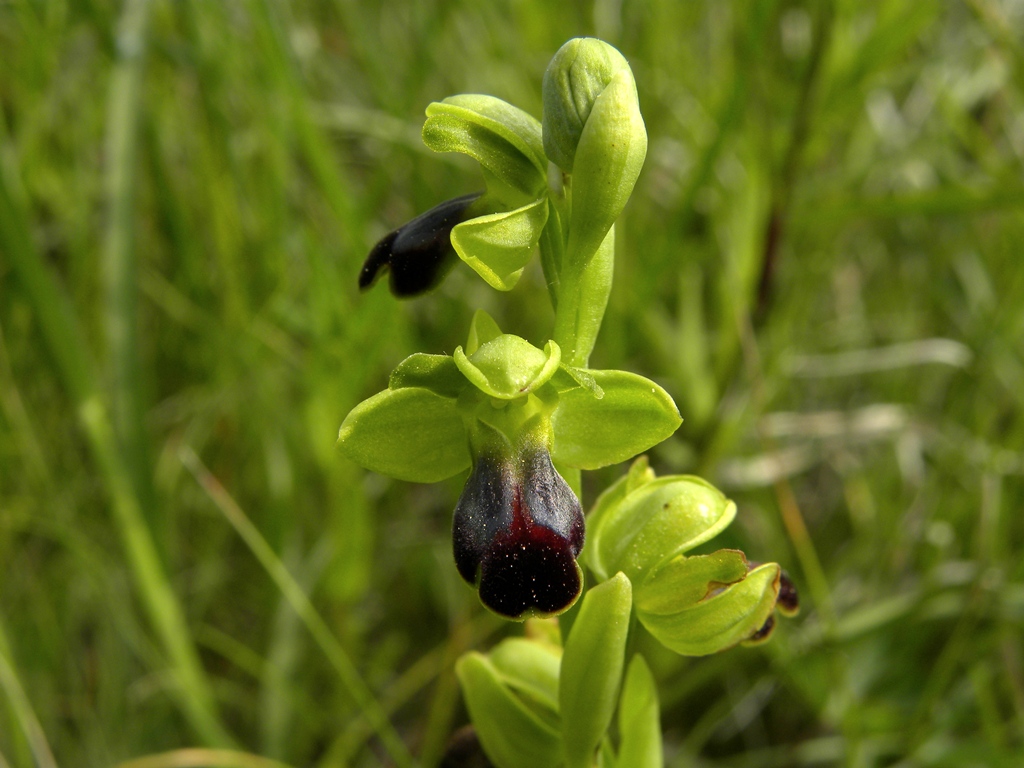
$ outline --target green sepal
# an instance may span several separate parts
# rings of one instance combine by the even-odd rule
[[[451,356],[420,353],[414,353],[401,362],[392,372],[389,378],[389,389],[396,390],[404,388],[415,387],[426,389],[442,397],[457,398],[466,387],[467,383]]]
[[[423,143],[436,152],[460,152],[475,158],[489,174],[516,193],[517,199],[502,201],[513,207],[538,198],[546,185],[546,165],[539,121],[523,111],[495,97],[475,94],[463,94],[430,104],[426,110],[427,118],[422,133]]]
[[[512,289],[518,281],[540,239],[548,214],[547,198],[542,197],[515,210],[480,216],[458,224],[451,232],[451,242],[461,259],[482,277],[489,285],[498,290],[507,291]]]
[[[655,684],[651,671],[641,655],[633,655],[628,667],[619,706],[618,718],[620,741],[617,768],[662,768],[663,760],[659,703]]]
[[[460,345],[453,354],[456,365],[469,382],[489,396],[502,400],[516,399],[530,393],[543,385],[552,377],[560,362],[560,349],[554,341],[548,341],[543,351],[538,349],[520,337],[509,334],[504,334],[483,344],[471,355],[467,356]]]
[[[502,331],[496,322],[488,313],[481,309],[477,309],[472,317],[465,350],[466,355],[473,355],[481,345],[502,335]]]
[[[570,259],[585,263],[595,253],[628,201],[645,159],[647,147],[647,134],[639,108],[635,84],[631,72],[627,69],[618,71],[596,99],[577,146],[572,175],[572,207],[570,215],[567,254]]]
[[[633,463],[628,472],[617,480],[600,495],[586,518],[587,530],[586,543],[579,559],[588,566],[601,582],[608,578],[608,571],[600,557],[602,547],[600,543],[605,518],[618,508],[627,495],[643,485],[655,479],[655,472],[650,468],[647,456],[640,456]]]
[[[565,644],[559,684],[559,697],[565,758],[568,768],[588,768],[593,764],[595,753],[605,734],[613,716],[622,674],[632,600],[632,589],[629,579],[621,572],[588,591]]]
[[[467,708],[481,744],[488,758],[499,768],[553,768],[561,762],[561,742],[557,729],[537,716],[512,692],[490,660],[478,653],[472,652],[461,657],[455,667]]]
[[[570,390],[559,394],[559,405],[552,418],[554,432],[553,456],[567,465],[585,469],[595,469],[626,460],[655,445],[671,435],[682,421],[672,399],[664,389],[646,378],[629,372],[593,370],[592,374],[596,383],[605,393],[599,400],[584,388]]]
[[[748,575],[749,565],[743,552],[732,549],[723,549],[710,554],[687,557],[677,557],[660,568],[654,570],[637,591],[637,603],[648,615],[672,615],[683,607],[695,605],[706,598],[715,589],[741,581]]]
[[[558,683],[562,651],[560,647],[520,637],[503,639],[489,654],[490,661],[501,674],[505,682],[522,697],[543,705],[551,716],[558,716]]]
[[[470,467],[468,437],[454,399],[442,397],[422,387],[406,387],[381,392],[357,405],[346,417],[339,431],[338,446],[344,455],[364,468],[405,481],[426,483],[441,481]]]
[[[674,556],[685,552],[711,539],[727,527],[735,517],[736,505],[713,486],[700,478],[692,476],[663,476],[646,483],[626,496],[591,529],[598,528],[595,560],[610,573],[622,569],[637,585],[651,569]]]
[[[778,595],[780,567],[774,563],[768,563],[752,570],[737,582],[725,586],[717,580],[702,581],[704,574],[696,575],[696,570],[708,566],[700,561],[709,557],[674,558],[648,574],[637,593],[636,607],[639,620],[658,641],[674,652],[688,656],[701,656],[719,652],[745,640],[761,629],[772,612]],[[695,603],[689,599],[703,587],[706,596]],[[736,564],[722,561],[723,574]],[[673,600],[678,608],[671,611]]]

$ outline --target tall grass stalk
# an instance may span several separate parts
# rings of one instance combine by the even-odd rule
[[[111,76],[107,120],[105,183],[108,215],[103,250],[103,269],[106,286],[105,311],[111,386],[112,419],[144,513],[155,533],[159,528],[154,524],[159,507],[154,501],[148,443],[145,430],[139,347],[138,314],[139,271],[134,244],[136,173],[147,30],[151,0],[128,0],[124,7],[116,40],[117,59]]]
[[[192,725],[208,744],[230,745],[233,741],[219,719],[212,693],[191,638],[183,612],[162,565],[150,531],[144,518],[128,464],[116,439],[109,414],[82,332],[69,300],[46,265],[28,230],[29,215],[17,194],[15,167],[9,156],[0,171],[0,244],[16,275],[40,325],[43,337],[70,398],[110,497],[114,518],[129,560],[139,596],[171,662],[175,678],[174,694]]]
[[[258,530],[220,482],[209,471],[191,448],[184,444],[179,450],[179,458],[253,553],[303,623],[338,675],[342,684],[373,728],[397,766],[406,767],[415,765],[414,759],[348,655],[301,587]]]

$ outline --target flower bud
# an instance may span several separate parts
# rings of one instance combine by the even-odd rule
[[[548,157],[567,173],[571,173],[571,203],[566,259],[581,271],[595,255],[630,197],[646,156],[647,134],[640,110],[635,82],[629,66],[618,51],[601,40],[582,38],[568,41],[556,54],[545,73],[543,84],[543,144]],[[602,291],[600,279],[591,291]]]
[[[595,38],[574,38],[563,45],[551,60],[543,78],[543,145],[548,158],[566,172],[572,172],[577,148],[585,126],[596,101],[619,71],[629,71],[629,64],[617,49]]]
[[[582,588],[582,573],[575,560],[583,546],[584,522],[581,507],[575,495],[553,466],[546,447],[528,443],[514,456],[502,455],[498,449],[485,450],[478,457],[455,510],[453,525],[454,556],[458,570],[467,582],[478,587],[480,598],[486,607],[505,617],[520,620],[535,614],[548,615],[562,612],[575,602]]]
[[[398,298],[412,298],[438,286],[458,259],[451,241],[451,231],[458,224],[470,218],[469,211],[481,193],[474,193],[447,201],[424,213],[388,234],[375,245],[366,259],[359,276],[359,286],[362,291],[370,288],[385,271],[390,273],[389,283],[391,292]]]

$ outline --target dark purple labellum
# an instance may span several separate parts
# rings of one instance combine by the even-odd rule
[[[766,641],[771,635],[775,627],[776,621],[774,615],[769,615],[764,624],[753,634],[747,640],[748,643],[755,644]]]
[[[548,452],[541,448],[531,448],[513,459],[484,454],[478,458],[457,505],[453,522],[453,542],[456,565],[463,579],[478,587],[481,601],[494,612],[513,619],[523,618],[530,614],[553,614],[565,610],[577,599],[582,587],[581,572],[576,560],[584,542],[584,517],[577,497],[552,465]]]
[[[410,298],[426,292],[440,284],[458,257],[450,241],[451,229],[466,219],[469,206],[480,197],[481,193],[475,193],[444,202],[388,234],[374,246],[363,265],[359,278],[359,289],[365,290],[372,286],[384,271],[390,272],[389,284],[391,292],[398,298]]]
[[[780,587],[776,605],[780,613],[786,616],[795,616],[799,611],[799,596],[795,585],[784,569],[780,576]]]

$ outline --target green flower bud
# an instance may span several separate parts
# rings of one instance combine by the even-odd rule
[[[629,64],[617,49],[595,38],[575,38],[565,43],[551,60],[543,78],[543,144],[545,152],[550,160],[567,172],[572,172],[574,159],[582,133],[596,101],[619,71],[629,72]]]
[[[750,570],[744,554],[735,550],[721,550],[709,555],[673,558],[649,573],[637,591],[635,603],[639,621],[662,644],[681,655],[698,656],[716,653],[737,644],[765,638],[771,630],[769,621],[779,595],[781,570],[776,563],[766,563]]]
[[[572,174],[567,258],[579,271],[592,259],[630,197],[646,155],[647,137],[632,73],[622,55],[607,43],[591,38],[569,40],[555,55],[544,76],[543,89],[543,144],[548,157],[566,172]]]
[[[662,563],[709,540],[726,528],[735,516],[736,508],[722,493],[700,478],[689,476],[664,476],[644,483],[617,500],[613,507],[602,513],[599,526],[593,526],[588,562],[602,578],[619,570],[626,573],[638,585],[647,573]]]

